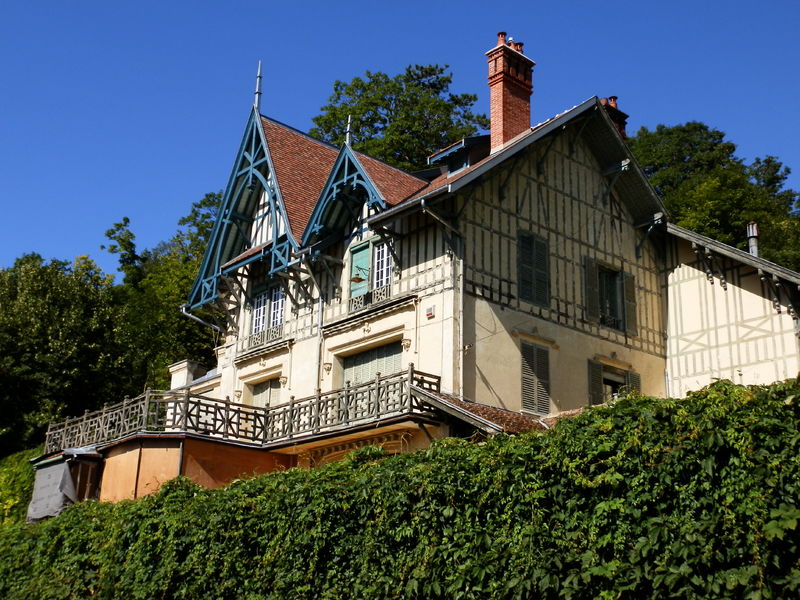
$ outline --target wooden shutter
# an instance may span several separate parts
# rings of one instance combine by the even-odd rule
[[[549,306],[549,254],[546,240],[536,237],[534,241],[534,303],[541,306]]]
[[[370,284],[370,278],[369,243],[352,250],[351,255],[351,268],[350,273],[351,277],[350,290],[350,297],[356,297],[364,294],[368,292]],[[352,281],[352,279],[362,279],[362,281]]]
[[[637,319],[636,296],[636,284],[634,275],[623,273],[624,303],[624,328],[626,332],[631,335],[637,335]]]
[[[544,415],[550,414],[549,375],[549,350],[544,347],[529,344],[521,343],[522,381],[522,409]]]
[[[628,389],[628,391],[641,391],[641,381],[640,374],[636,373],[632,371],[626,371],[625,376],[626,386]]]
[[[252,398],[254,406],[263,407],[278,403],[280,388],[279,378],[275,378],[253,385],[252,390]]]
[[[586,320],[597,321],[600,319],[600,301],[599,278],[598,267],[595,260],[587,256],[584,260],[585,280],[584,291],[585,295],[584,299],[586,315]]]
[[[603,364],[596,361],[590,360],[588,362],[588,378],[589,404],[592,405],[602,404],[604,400],[603,387]]]
[[[517,257],[518,261],[518,291],[520,299],[528,301],[534,301],[535,274],[534,261],[535,247],[534,238],[531,234],[520,232],[518,235]]]
[[[542,306],[549,306],[549,255],[547,241],[542,238],[526,232],[518,232],[518,286],[520,299]]]
[[[345,358],[343,362],[345,383],[349,381],[351,385],[367,382],[375,378],[376,374],[389,375],[402,371],[402,347],[400,342],[395,342],[359,353]]]

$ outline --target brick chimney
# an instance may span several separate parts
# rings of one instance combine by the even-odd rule
[[[532,93],[532,70],[535,65],[534,61],[523,55],[523,44],[506,38],[506,32],[499,32],[496,46],[487,52],[489,70],[488,81],[490,89],[491,151],[494,152],[519,134],[530,128],[530,97]]]

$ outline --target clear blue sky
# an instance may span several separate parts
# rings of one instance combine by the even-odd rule
[[[26,251],[71,261],[76,255],[91,254],[106,271],[116,271],[116,259],[100,249],[106,228],[127,215],[141,249],[169,238],[194,200],[225,186],[252,100],[257,60],[264,60],[262,112],[305,131],[330,94],[334,79],[348,80],[371,69],[395,74],[411,63],[449,64],[455,76],[455,91],[478,93],[478,109],[488,113],[485,52],[495,44],[497,32],[503,30],[525,44],[525,53],[536,61],[532,121],[537,123],[591,96],[619,95],[620,108],[631,115],[628,131],[697,119],[726,132],[746,160],[772,153],[794,170],[789,186],[800,190],[800,43],[800,4],[795,0],[769,0],[760,4],[735,0],[651,2],[420,1],[260,2],[250,0],[101,2],[93,0],[4,0],[0,14],[0,268],[9,266]]]

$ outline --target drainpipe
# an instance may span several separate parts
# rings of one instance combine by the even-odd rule
[[[183,315],[220,333],[225,334],[225,330],[217,325],[207,322],[192,314],[188,312],[186,303],[180,306],[180,311]]]

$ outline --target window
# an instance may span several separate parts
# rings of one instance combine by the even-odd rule
[[[641,379],[638,373],[609,366],[597,361],[588,360],[589,388],[589,404],[594,405],[606,403],[626,391],[641,391]]]
[[[390,298],[393,266],[391,247],[386,242],[372,243],[368,242],[352,249],[351,254],[350,283],[350,297],[349,310],[353,311]]]
[[[272,328],[277,327],[283,324],[284,314],[284,289],[280,286],[275,286],[255,296],[252,309],[251,333],[256,334],[261,332],[267,328]]]
[[[279,403],[280,387],[279,378],[275,378],[254,384],[250,386],[251,390],[252,404],[257,407],[265,407]]]
[[[519,232],[517,249],[518,255],[518,286],[520,299],[527,301],[540,306],[549,306],[550,295],[549,290],[549,255],[547,241],[540,237],[527,232]]]
[[[522,409],[528,411],[539,414],[546,415],[550,413],[549,374],[549,350],[544,347],[522,342],[520,348],[522,361]]]
[[[401,342],[396,342],[377,347],[351,356],[345,357],[343,361],[343,381],[352,385],[367,382],[375,378],[376,374],[389,375],[402,371],[402,349]]]
[[[637,331],[636,300],[636,288],[634,276],[600,263],[586,256],[585,263],[585,302],[587,319],[598,322],[609,327],[621,330],[631,335],[636,335]]]

